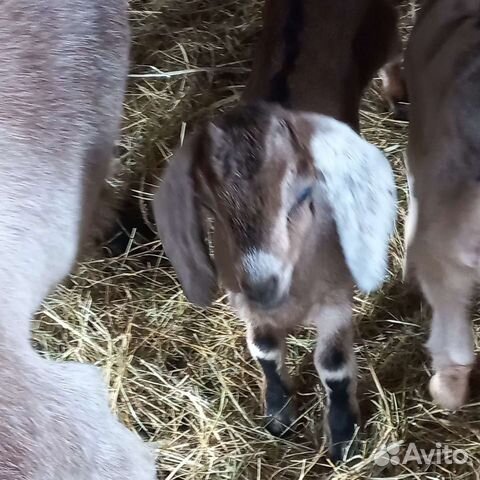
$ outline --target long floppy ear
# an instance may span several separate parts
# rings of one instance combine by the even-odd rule
[[[320,115],[306,114],[313,129],[310,147],[316,169],[319,171],[334,216],[341,245],[347,264],[359,288],[367,293],[379,288],[385,279],[388,263],[388,253],[389,241],[394,229],[396,214],[396,191],[393,173],[388,161],[380,150],[363,139],[347,125],[332,118]]]
[[[200,207],[199,200],[196,195],[192,169],[196,147],[199,140],[197,136],[193,136],[186,139],[183,146],[179,148],[170,161],[162,182],[155,192],[153,208],[157,229],[167,255],[177,273],[179,279],[188,300],[195,304],[202,306],[208,306],[212,301],[217,285],[216,275],[205,240],[199,211]]]

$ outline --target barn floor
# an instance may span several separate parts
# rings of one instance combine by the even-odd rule
[[[33,333],[37,347],[54,358],[91,362],[102,367],[111,388],[111,407],[129,427],[136,430],[158,450],[160,478],[171,480],[278,480],[395,478],[400,479],[474,479],[480,463],[480,380],[476,380],[471,404],[452,415],[433,406],[427,393],[428,365],[424,348],[429,316],[428,308],[400,284],[402,225],[406,207],[406,186],[403,163],[408,124],[391,120],[379,96],[377,81],[367,95],[361,115],[364,135],[385,150],[396,169],[400,200],[400,216],[397,237],[392,244],[391,276],[383,291],[369,298],[358,297],[355,314],[362,411],[364,426],[358,435],[359,453],[348,464],[335,467],[327,460],[321,428],[324,398],[312,363],[313,335],[309,330],[289,340],[291,370],[298,379],[300,417],[296,435],[285,440],[274,439],[261,428],[260,372],[246,350],[243,326],[220,300],[208,311],[194,310],[185,300],[166,261],[160,258],[163,249],[147,229],[134,230],[123,254],[112,254],[109,245],[81,264],[69,280],[44,305]],[[184,131],[200,119],[235,105],[247,78],[253,41],[260,25],[261,0],[131,0],[131,16],[134,38],[132,76],[126,101],[125,118],[121,148],[122,170],[114,188],[129,195],[129,211],[149,222],[150,187]],[[413,461],[381,467],[375,456],[385,446],[400,443],[400,460],[412,441],[418,449],[438,448],[437,443],[466,452],[467,463]],[[403,6],[403,32],[406,38],[413,15],[412,5]],[[474,323],[478,334],[480,319],[476,313]]]

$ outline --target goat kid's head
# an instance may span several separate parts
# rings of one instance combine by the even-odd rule
[[[320,195],[326,196],[331,208],[347,264],[359,287],[370,292],[382,283],[386,269],[388,244],[395,218],[395,188],[391,168],[381,152],[365,141],[346,125],[323,115],[288,111],[273,105],[257,104],[239,107],[187,139],[171,161],[163,181],[155,195],[154,213],[165,251],[176,270],[188,299],[196,304],[209,305],[215,292],[217,270],[226,288],[244,294],[250,302],[264,308],[274,308],[288,296],[293,271],[302,249],[302,244],[315,216],[315,199]],[[215,268],[210,257],[203,224],[202,211],[209,211],[214,221],[214,246]]]

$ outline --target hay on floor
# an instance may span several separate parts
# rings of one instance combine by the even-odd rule
[[[100,255],[81,264],[66,285],[60,288],[43,306],[33,338],[40,349],[54,358],[91,362],[102,367],[111,388],[111,405],[125,423],[154,445],[160,455],[159,470],[165,480],[295,479],[440,478],[471,479],[478,468],[480,448],[479,396],[474,394],[472,403],[456,414],[448,414],[432,405],[427,394],[428,362],[423,346],[428,324],[429,311],[398,282],[403,251],[401,237],[406,205],[406,190],[403,160],[408,125],[393,121],[383,106],[376,81],[365,100],[361,117],[365,136],[386,151],[396,170],[400,194],[400,218],[398,234],[392,245],[391,281],[376,296],[358,298],[355,312],[361,400],[364,426],[359,434],[360,454],[347,465],[334,467],[328,462],[321,430],[324,396],[312,364],[313,335],[308,330],[289,340],[289,366],[298,379],[300,415],[297,436],[284,440],[274,439],[261,428],[260,372],[246,350],[243,326],[220,299],[208,312],[194,309],[185,301],[157,240],[147,241],[133,231],[125,253],[116,256]],[[127,189],[137,216],[148,221],[149,189],[185,130],[199,120],[235,105],[247,80],[253,42],[260,26],[261,0],[131,0],[131,18],[134,37],[132,76],[126,101],[125,118],[121,148],[122,171],[119,182]],[[431,448],[437,443],[466,451],[470,462],[464,465],[408,463],[383,469],[374,462],[375,455],[385,444],[415,442],[418,448]],[[405,4],[403,10],[403,34],[407,36],[414,6]],[[476,315],[474,324],[477,332],[480,324]]]

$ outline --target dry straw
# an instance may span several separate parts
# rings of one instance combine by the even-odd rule
[[[117,256],[99,255],[81,264],[64,287],[60,288],[43,306],[34,336],[37,346],[53,358],[91,362],[102,367],[111,388],[112,407],[128,425],[157,447],[161,476],[169,480],[261,480],[404,478],[435,479],[440,478],[475,479],[480,454],[479,405],[472,403],[453,416],[433,406],[427,395],[428,364],[423,346],[429,313],[416,296],[407,293],[399,281],[403,248],[400,239],[405,211],[406,183],[402,164],[408,126],[390,119],[379,96],[377,81],[368,93],[361,114],[364,135],[386,151],[396,170],[401,199],[399,232],[392,246],[391,279],[382,292],[374,296],[358,298],[355,315],[362,409],[364,425],[359,435],[359,453],[348,465],[333,467],[327,459],[321,428],[324,397],[311,361],[313,337],[307,330],[299,337],[289,339],[291,369],[299,379],[299,420],[296,434],[287,440],[275,440],[261,428],[260,372],[246,351],[243,326],[220,300],[208,311],[194,310],[185,300],[157,241],[147,242],[133,231],[126,252]],[[137,216],[148,220],[149,188],[182,135],[197,121],[236,104],[248,75],[252,46],[260,24],[261,0],[132,0],[131,17],[134,39],[132,75],[127,98],[121,150],[122,170],[121,183],[128,191]],[[384,445],[399,441],[416,443],[419,448],[429,448],[437,442],[465,450],[471,462],[464,465],[420,465],[413,463],[383,469],[375,464],[374,455]],[[412,19],[413,5],[403,6],[403,32],[406,38]]]

